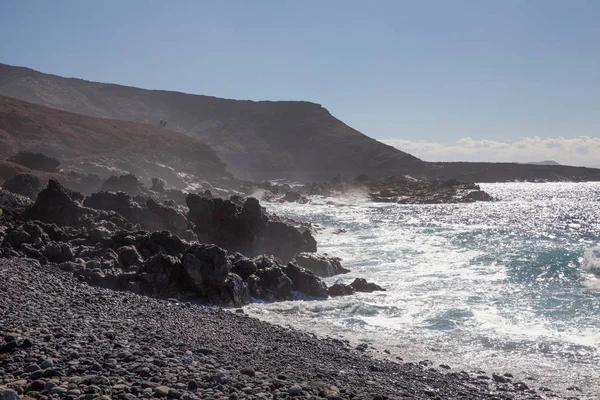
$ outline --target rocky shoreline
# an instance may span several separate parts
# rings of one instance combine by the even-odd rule
[[[25,398],[80,400],[134,399],[138,398],[205,399],[327,398],[332,399],[534,399],[556,397],[549,389],[538,389],[509,375],[458,372],[445,365],[435,369],[431,363],[405,363],[373,358],[366,344],[353,348],[349,343],[267,324],[242,314],[213,306],[240,307],[255,299],[263,301],[293,300],[298,292],[316,299],[384,289],[358,278],[352,284],[327,286],[320,278],[347,272],[338,259],[319,255],[309,229],[299,229],[269,214],[252,198],[212,199],[209,193],[186,196],[187,208],[169,200],[161,202],[141,195],[109,192],[94,193],[86,198],[52,180],[34,201],[7,191],[0,191],[0,206],[6,209],[0,224],[0,400]]]
[[[337,399],[533,399],[557,397],[546,388],[537,392],[529,388],[529,384],[505,375],[474,374],[444,366],[433,368],[426,363],[405,363],[374,359],[363,346],[351,348],[347,342],[334,339],[320,339],[310,334],[268,324],[242,314],[171,300],[163,300],[89,286],[51,264],[43,266],[35,260],[19,258],[0,259],[0,399],[9,400],[21,398],[94,400],[151,398],[190,399],[267,399],[288,398]]]

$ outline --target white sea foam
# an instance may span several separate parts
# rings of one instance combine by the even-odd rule
[[[321,227],[317,236],[320,251],[341,257],[351,273],[326,279],[327,283],[340,282],[347,283],[359,276],[382,285],[388,291],[326,300],[253,304],[247,307],[249,313],[272,322],[312,331],[318,334],[345,338],[355,343],[365,341],[409,360],[429,359],[471,370],[484,369],[490,372],[508,372],[538,378],[538,384],[559,390],[574,385],[594,391],[600,383],[600,267],[600,248],[589,249],[591,243],[600,243],[600,183],[510,183],[481,185],[493,196],[500,198],[500,202],[459,205],[432,205],[418,206],[370,203],[365,196],[357,195],[338,198],[315,198],[311,204],[267,204],[268,208],[280,215],[317,224]],[[346,232],[337,234],[339,227]]]

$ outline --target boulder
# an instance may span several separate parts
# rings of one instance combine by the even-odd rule
[[[295,191],[287,191],[284,196],[279,200],[282,202],[291,202],[303,204],[309,203],[310,201],[308,198]]]
[[[330,257],[313,253],[306,253],[304,252],[297,255],[294,260],[300,266],[312,272],[316,275],[322,277],[329,277],[350,272],[350,271],[341,266],[341,259],[336,257]]]
[[[355,291],[360,292],[366,292],[368,293],[376,291],[383,291],[387,290],[374,283],[368,282],[363,278],[356,278],[350,285]]]
[[[336,283],[328,288],[328,295],[332,297],[351,295],[355,293],[356,290],[353,287],[349,285]]]
[[[215,289],[219,289],[231,271],[232,267],[231,262],[227,256],[227,251],[213,244],[197,244],[191,246],[185,253],[182,259],[184,269],[188,275],[193,285],[201,296],[206,296]]]
[[[271,254],[287,262],[300,252],[316,252],[316,242],[308,231],[301,232],[293,226],[272,218],[267,214],[255,198],[248,198],[240,206],[240,198],[235,201],[220,199],[210,199],[193,194],[189,194],[186,200],[189,210],[187,219],[195,225],[195,232],[200,242],[214,243],[232,252],[239,252],[247,256],[256,256],[260,254]]]
[[[126,268],[131,266],[136,265],[142,262],[142,258],[137,249],[132,245],[127,246],[122,246],[117,249],[116,252],[118,254],[118,258],[122,265]]]
[[[292,289],[292,280],[285,274],[279,261],[271,256],[266,256],[262,255],[257,257],[252,260],[256,266],[256,272],[248,278],[248,282],[252,297],[259,299],[263,299],[267,301],[288,300],[293,300]]]
[[[301,292],[310,296],[317,297],[327,297],[327,286],[316,275],[292,262],[290,262],[283,269],[284,273],[292,280],[292,290]]]
[[[232,265],[232,272],[236,274],[245,280],[247,279],[257,271],[257,265],[253,260],[246,257],[239,253],[237,253],[230,257]]]

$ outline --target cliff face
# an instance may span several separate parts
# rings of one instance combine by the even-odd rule
[[[6,97],[0,96],[0,159],[5,159],[20,151],[40,152],[58,158],[61,162],[61,167],[69,167],[102,176],[112,173],[133,173],[144,178],[155,176],[161,177],[172,184],[180,179],[178,173],[195,174],[198,178],[210,180],[229,176],[224,164],[210,147],[198,140],[176,132],[171,132],[161,128],[132,122],[95,118],[54,109]]]
[[[422,172],[426,164],[413,156],[370,138],[339,121],[320,105],[307,102],[242,101],[165,91],[147,90],[111,84],[106,84],[45,74],[29,69],[0,64],[0,94],[59,109],[91,116],[139,122],[157,126],[161,118],[167,121],[167,128],[200,139],[212,147],[235,175],[255,180],[282,178],[305,180],[329,179],[339,173],[350,177],[364,173],[374,177],[387,175]]]

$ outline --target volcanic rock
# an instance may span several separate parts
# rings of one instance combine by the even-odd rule
[[[306,253],[304,252],[297,255],[294,259],[298,265],[312,272],[316,275],[322,277],[329,277],[350,272],[350,271],[341,266],[341,259],[336,257],[330,257],[313,253]]]
[[[40,186],[41,184],[39,178],[33,175],[29,174],[19,174],[8,180],[4,183],[3,187],[5,190],[25,196],[31,199],[35,199],[37,195],[41,190]]]

